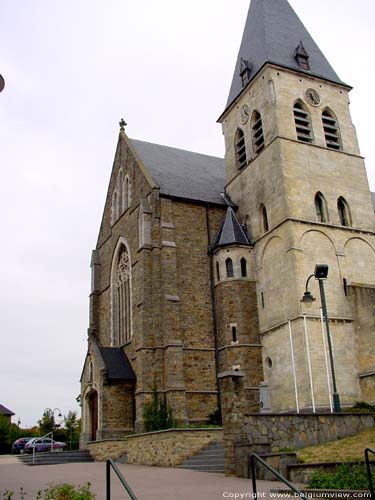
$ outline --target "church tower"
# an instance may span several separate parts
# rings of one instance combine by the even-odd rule
[[[373,208],[364,164],[349,110],[349,85],[341,81],[287,1],[283,0],[252,0],[247,19],[226,107],[219,119],[225,139],[226,193],[239,208],[237,214],[240,222],[245,225],[254,245],[251,255],[255,276],[259,323],[265,382],[269,383],[272,411],[295,410],[294,372],[299,408],[329,408],[330,399],[328,390],[318,286],[315,280],[310,280],[310,290],[317,299],[308,309],[301,301],[307,280],[318,263],[329,264],[329,273],[325,285],[338,389],[343,407],[362,400],[374,402],[375,386],[374,310],[375,270],[375,249]],[[291,369],[293,353],[295,370]]]

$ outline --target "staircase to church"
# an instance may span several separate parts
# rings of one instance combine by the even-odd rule
[[[85,462],[93,462],[93,459],[90,454],[89,450],[83,450],[79,451],[54,452],[35,453],[35,458],[33,463],[33,454],[22,454],[17,456],[19,460],[26,465],[51,465],[72,463]]]
[[[195,455],[191,457],[186,460],[180,465],[177,467],[181,468],[200,471],[203,472],[224,473],[224,466],[225,462],[224,455],[224,444],[221,442],[213,442],[199,452]]]

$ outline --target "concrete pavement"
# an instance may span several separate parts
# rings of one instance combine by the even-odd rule
[[[214,474],[181,469],[144,466],[138,465],[117,464],[139,500],[211,500],[252,498],[251,482],[247,479],[233,478],[226,477],[222,474]],[[13,456],[0,456],[0,499],[2,500],[4,491],[9,490],[16,492],[12,500],[20,500],[19,492],[21,485],[27,493],[26,500],[34,500],[37,491],[43,489],[50,483],[72,483],[76,485],[88,483],[92,484],[91,491],[96,494],[96,500],[105,500],[105,462],[100,462],[42,466],[27,466],[22,464]],[[112,490],[112,500],[129,499],[116,477],[112,472],[111,480]],[[258,491],[260,498],[269,498],[268,493],[270,488],[274,488],[281,483],[259,481]]]

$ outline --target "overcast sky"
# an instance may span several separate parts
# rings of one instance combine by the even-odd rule
[[[219,156],[224,154],[221,130],[216,121],[225,105],[250,0],[0,0],[0,72],[6,80],[6,87],[0,95],[0,163],[1,167],[0,202],[2,221],[0,284],[0,403],[14,411],[24,426],[35,424],[46,408],[60,408],[64,414],[77,407],[74,399],[79,393],[79,380],[86,350],[86,332],[88,324],[88,297],[90,289],[90,253],[95,246],[119,130],[118,121],[123,116],[127,122],[127,132],[130,137]],[[374,67],[373,63],[375,3],[371,0],[290,0],[292,5],[342,80],[353,86],[351,111],[357,130],[362,153],[366,157],[371,189],[375,191],[374,100]]]

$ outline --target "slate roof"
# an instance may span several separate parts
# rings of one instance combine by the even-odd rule
[[[250,6],[231,86],[226,107],[230,105],[243,90],[240,73],[241,58],[248,62],[251,66],[250,82],[266,62],[267,62],[326,79],[347,86],[339,78],[305,27],[289,4],[287,0],[251,0]],[[301,41],[309,56],[310,71],[304,70],[299,67],[295,58],[295,50]]]
[[[101,354],[107,371],[107,380],[136,380],[136,377],[127,357],[121,348],[109,347],[100,347]]]
[[[225,206],[226,202],[220,194],[224,191],[225,181],[225,172],[224,159],[156,144],[130,139],[139,157],[156,184],[160,187],[160,194],[202,202],[208,202]]]
[[[374,213],[375,211],[375,192],[371,192],[373,206],[374,208]]]
[[[16,414],[14,413],[10,410],[1,404],[0,405],[0,414],[8,416],[12,416]]]
[[[246,233],[239,222],[232,208],[228,207],[226,215],[220,228],[214,244],[212,250],[220,247],[232,245],[243,245],[250,246],[251,244],[249,239]]]

